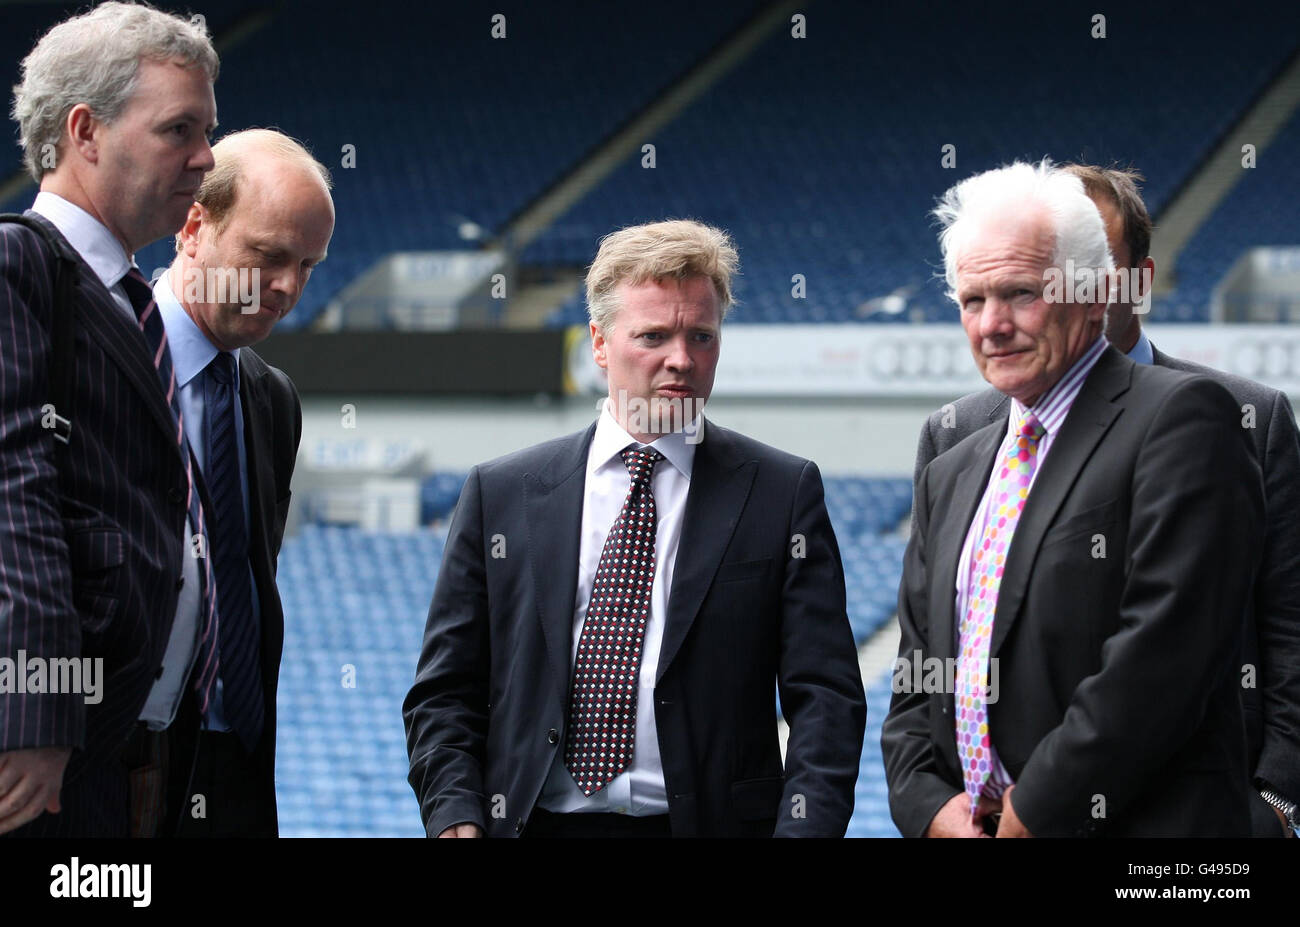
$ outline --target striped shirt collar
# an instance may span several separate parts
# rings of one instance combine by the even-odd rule
[[[1027,412],[1031,411],[1047,433],[1054,436],[1063,423],[1088,375],[1109,345],[1100,334],[1092,344],[1057,383],[1050,388],[1030,409],[1013,397],[1011,403],[1010,429],[1016,430]]]

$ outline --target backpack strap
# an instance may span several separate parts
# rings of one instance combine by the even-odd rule
[[[76,260],[47,226],[27,215],[15,213],[0,214],[0,222],[11,222],[23,225],[39,235],[55,259],[51,335],[51,348],[47,369],[54,419],[53,435],[56,441],[65,446],[70,443],[72,431],[71,415],[74,380],[74,305],[79,273]]]

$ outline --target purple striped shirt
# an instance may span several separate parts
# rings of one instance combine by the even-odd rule
[[[1036,468],[1031,476],[1030,493],[1056,438],[1086,378],[1107,347],[1107,341],[1100,335],[1059,381],[1043,394],[1031,410],[1013,397],[1005,436],[994,459],[998,460],[1007,455],[1016,439],[1019,426],[1027,411],[1031,411],[1046,431],[1039,441]],[[956,599],[957,642],[960,650],[960,624],[971,597],[969,585],[975,549],[985,530],[998,473],[995,465],[966,536],[960,557],[955,589]],[[1013,781],[993,748],[993,770],[983,792],[991,798],[998,798]]]

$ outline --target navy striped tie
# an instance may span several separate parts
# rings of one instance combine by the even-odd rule
[[[199,639],[191,681],[197,696],[199,712],[206,714],[214,690],[218,671],[216,593],[205,521],[199,493],[196,489],[193,460],[185,433],[183,416],[165,328],[149,285],[137,267],[132,267],[121,281],[135,312],[139,324],[153,353],[153,361],[168,403],[176,421],[176,438],[186,470],[188,492],[187,499],[190,526],[201,540],[200,575],[201,581],[199,625]],[[192,541],[186,547],[186,555],[194,555],[195,549]]]
[[[219,615],[222,692],[222,703],[227,719],[251,754],[262,732],[264,712],[258,653],[257,627],[252,604],[248,532],[246,528],[235,417],[235,357],[220,351],[206,369],[205,404],[206,476],[215,515],[211,528],[213,569],[216,577]]]

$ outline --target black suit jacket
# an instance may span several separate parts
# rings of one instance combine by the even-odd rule
[[[250,500],[250,560],[260,608],[260,649],[265,718],[262,736],[252,759],[263,787],[261,807],[266,816],[259,831],[277,832],[274,774],[276,719],[276,695],[284,635],[283,611],[276,581],[277,562],[290,504],[290,486],[301,435],[301,408],[298,394],[290,378],[280,370],[266,364],[250,347],[240,349],[240,396],[243,413]]]
[[[1263,474],[1266,514],[1263,554],[1244,628],[1241,665],[1257,669],[1253,676],[1243,669],[1242,697],[1248,748],[1248,767],[1253,777],[1270,783],[1293,800],[1300,800],[1300,438],[1291,404],[1282,392],[1248,379],[1171,357],[1154,348],[1154,364],[1211,378],[1231,392],[1241,413],[1241,422],[1252,442]],[[1006,423],[1010,399],[991,388],[964,396],[932,414],[921,430],[913,482],[933,459],[994,420]],[[1276,816],[1261,799],[1252,803],[1257,835],[1275,836],[1278,832]]]
[[[1240,423],[1241,412],[1226,390],[1210,379],[1136,364],[1109,348],[1089,374],[1036,479],[1008,552],[998,599],[989,658],[998,660],[999,699],[988,708],[992,743],[1016,783],[1013,801],[1019,817],[1034,835],[1248,835],[1251,825],[1236,647],[1258,560],[1264,521],[1260,471]],[[927,466],[918,480],[915,523],[900,590],[901,657],[956,659],[955,582],[962,545],[1007,428],[1003,418],[977,431]],[[955,750],[952,692],[899,691],[893,697],[882,737],[893,818],[904,835],[922,835],[940,806],[962,790],[962,774]]]
[[[656,723],[674,836],[843,835],[852,811],[865,721],[865,701],[846,609],[842,566],[816,465],[708,422],[695,455],[654,690]],[[513,836],[523,830],[565,735],[586,459],[595,424],[582,433],[547,442],[472,469],[452,520],[415,681],[404,705],[413,786],[430,837],[456,822],[477,822],[490,835]],[[775,679],[791,730],[783,771],[772,690]],[[495,536],[505,539],[506,557],[492,557]]]
[[[43,814],[15,834],[124,836],[129,834],[127,777],[118,757],[159,670],[175,613],[186,542],[187,476],[175,437],[176,422],[165,397],[144,335],[79,256],[71,443],[56,461],[55,441],[42,425],[42,405],[48,402],[47,361],[52,303],[52,259],[36,234],[22,226],[0,223],[0,512],[0,639],[4,657],[103,658],[102,702],[87,705],[83,694],[0,694],[0,750],[66,745],[74,747],[63,781],[61,814]],[[70,256],[77,254],[60,235],[59,244]]]

